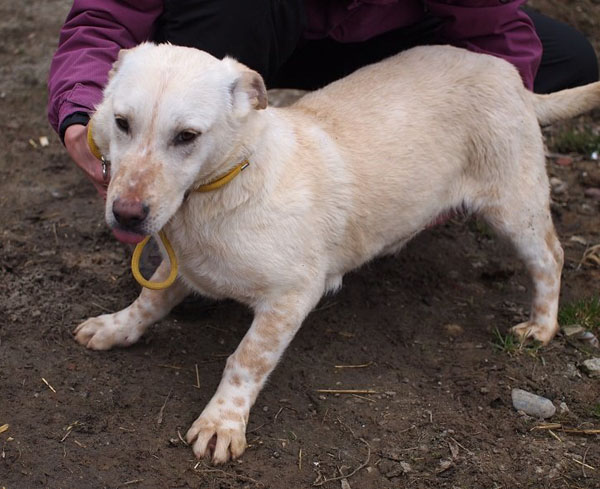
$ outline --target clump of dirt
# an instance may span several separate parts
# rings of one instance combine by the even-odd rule
[[[88,352],[73,341],[71,331],[84,318],[118,310],[132,301],[139,291],[128,270],[129,250],[116,243],[103,223],[102,202],[70,161],[45,121],[45,78],[59,28],[71,2],[60,0],[33,3],[0,1],[0,105],[5,115],[0,122],[0,219],[2,223],[0,249],[0,426],[9,425],[0,435],[0,486],[7,489],[44,488],[294,488],[315,486],[352,488],[441,487],[597,488],[599,484],[600,452],[598,443],[600,384],[578,368],[594,351],[561,335],[547,347],[523,349],[506,339],[507,328],[527,318],[530,285],[520,261],[476,220],[455,219],[421,234],[397,257],[381,259],[348,276],[341,293],[325,298],[308,319],[255,404],[248,429],[249,448],[241,459],[216,468],[195,458],[181,437],[215,391],[227,356],[235,349],[252,319],[248,309],[229,301],[184,303],[132,348],[105,352]],[[589,189],[600,188],[600,165],[588,155],[551,155],[547,167],[553,179],[553,214],[566,254],[562,304],[598,297],[599,265],[581,261],[587,249],[600,242],[598,195]],[[520,388],[550,398],[559,409],[550,426],[512,409],[511,388]],[[570,2],[568,13],[559,1],[537,1],[533,5],[558,13],[583,26],[596,43],[600,37],[596,1]],[[324,395],[318,389],[359,389],[376,393]],[[599,129],[597,116],[578,121],[595,132]],[[42,147],[41,136],[49,137],[50,145]]]

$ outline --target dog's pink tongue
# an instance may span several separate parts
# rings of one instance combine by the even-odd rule
[[[136,244],[142,241],[146,237],[140,234],[116,228],[112,229],[114,235],[116,239],[122,242],[132,244]]]

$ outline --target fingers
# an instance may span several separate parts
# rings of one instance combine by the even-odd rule
[[[102,170],[102,162],[95,157],[91,152],[88,146],[87,137],[87,126],[79,124],[75,124],[68,127],[65,133],[65,144],[67,151],[77,166],[83,170],[85,174],[92,183],[100,195],[105,199],[109,178],[105,179]]]

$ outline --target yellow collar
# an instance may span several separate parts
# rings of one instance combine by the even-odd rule
[[[248,167],[250,163],[246,158],[242,162],[235,166],[228,172],[224,175],[209,183],[200,185],[193,189],[196,192],[209,192],[217,189],[225,185],[235,178],[239,173]]]
[[[158,234],[167,252],[170,263],[170,272],[168,278],[162,282],[153,282],[144,278],[140,271],[139,265],[142,251],[149,240],[151,236],[148,236],[141,242],[137,244],[132,257],[131,267],[133,276],[139,284],[146,288],[154,290],[160,290],[165,289],[171,286],[177,278],[178,268],[178,262],[174,251],[164,231],[160,230]],[[224,175],[209,183],[200,185],[194,188],[194,192],[209,192],[220,188],[228,183],[232,180],[242,171],[250,165],[249,161],[245,159],[235,166],[228,172]],[[106,175],[106,166],[107,162],[104,158],[94,140],[92,134],[91,122],[88,123],[87,140],[90,150],[95,157],[103,162],[103,175]]]

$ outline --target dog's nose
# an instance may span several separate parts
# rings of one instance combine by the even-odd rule
[[[135,200],[122,199],[118,198],[113,202],[112,210],[115,218],[120,225],[126,228],[134,228],[144,221],[149,212],[149,207],[142,202]]]

